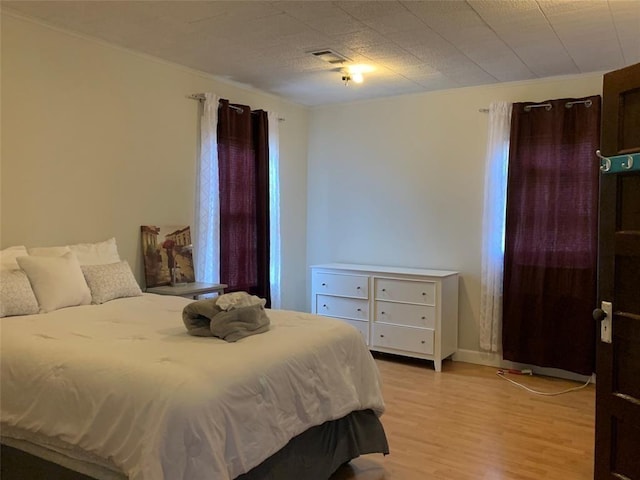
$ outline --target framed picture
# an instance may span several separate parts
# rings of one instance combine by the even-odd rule
[[[144,260],[146,288],[167,285],[177,285],[194,282],[195,278],[192,253],[190,226],[164,226],[142,225],[141,230],[142,251]]]

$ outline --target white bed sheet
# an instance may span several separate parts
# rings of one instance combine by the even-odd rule
[[[147,294],[140,297],[121,299],[102,304],[66,308],[51,313],[0,319],[1,368],[0,419],[3,425],[57,439],[95,455],[118,467],[132,480],[167,480],[232,479],[248,471],[284,446],[288,440],[315,425],[344,416],[354,410],[372,409],[379,415],[384,411],[378,370],[358,331],[342,322],[305,313],[267,310],[271,323],[270,331],[230,343],[219,339],[188,336],[180,315],[188,299]]]

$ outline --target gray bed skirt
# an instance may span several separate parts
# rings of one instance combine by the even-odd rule
[[[389,449],[383,426],[375,414],[370,410],[355,411],[340,419],[328,422],[310,429],[295,437],[283,448],[250,471],[240,476],[235,480],[298,480],[302,478],[306,480],[326,480],[343,464],[363,454],[376,453],[389,454]],[[5,480],[90,480],[93,478],[35,456],[13,447],[2,445],[0,451],[0,479]]]

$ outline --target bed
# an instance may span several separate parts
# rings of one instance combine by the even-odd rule
[[[300,312],[269,310],[270,330],[232,343],[217,339],[188,336],[180,315],[190,299],[141,293],[100,303],[58,308],[50,312],[0,318],[1,346],[0,432],[2,444],[98,479],[161,480],[189,480],[326,479],[343,463],[365,453],[388,453],[388,445],[379,418],[384,410],[378,370],[358,331],[340,321]]]

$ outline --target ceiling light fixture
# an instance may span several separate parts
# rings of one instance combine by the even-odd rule
[[[357,64],[359,65],[351,65],[342,69],[342,80],[347,86],[351,80],[352,81],[359,84],[364,82],[364,73],[369,73],[374,71],[373,67],[369,65]]]

